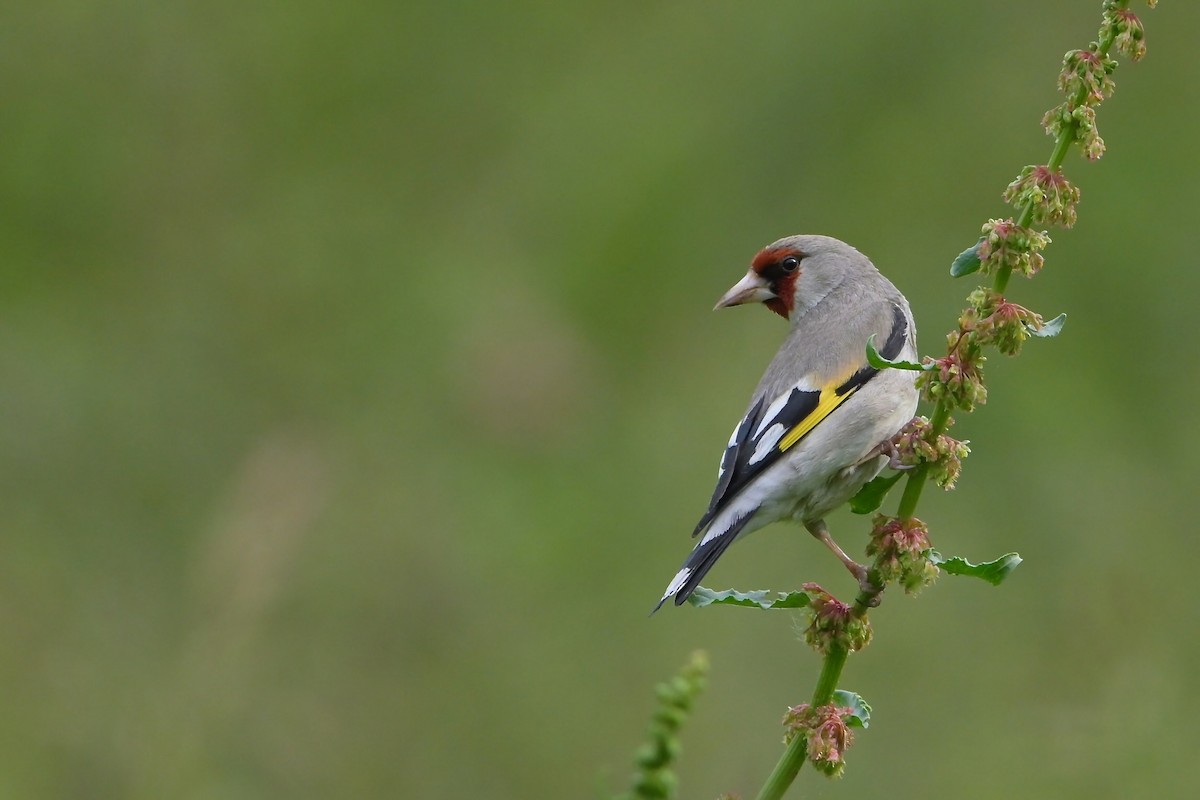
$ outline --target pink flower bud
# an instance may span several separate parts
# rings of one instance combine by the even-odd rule
[[[809,595],[809,605],[810,623],[805,632],[805,641],[820,653],[827,654],[835,643],[851,652],[859,651],[869,643],[871,636],[871,628],[868,621],[855,615],[850,606],[838,600],[816,583],[806,583],[801,586]]]
[[[814,708],[806,703],[789,709],[784,718],[785,732],[785,743],[789,743],[798,736],[806,736],[806,752],[809,760],[817,770],[830,777],[838,777],[844,772],[846,751],[853,742],[853,734],[845,720],[852,714],[851,709],[830,704]]]

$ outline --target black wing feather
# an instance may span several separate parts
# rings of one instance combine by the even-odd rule
[[[691,570],[686,581],[674,594],[675,605],[682,605],[693,592],[724,551],[736,540],[738,534],[752,518],[754,512],[750,512],[736,520],[725,532],[709,541],[701,543],[695,547],[681,568]],[[659,602],[654,611],[659,609],[670,595],[666,595]]]

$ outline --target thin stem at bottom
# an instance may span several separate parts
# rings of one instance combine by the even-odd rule
[[[804,735],[796,735],[772,771],[765,784],[757,796],[757,800],[780,800],[794,781],[807,756],[807,741]],[[834,644],[826,654],[812,700],[813,707],[825,706],[831,702],[848,656],[848,651],[845,647]]]

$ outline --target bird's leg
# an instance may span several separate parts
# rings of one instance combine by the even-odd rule
[[[889,439],[881,442],[869,451],[855,466],[860,466],[882,455],[888,456],[889,460],[887,468],[900,471],[905,471],[915,468],[915,464],[904,464],[900,459],[900,453],[893,439]]]
[[[829,549],[843,564],[859,583],[860,589],[866,593],[876,592],[878,588],[869,581],[868,574],[868,568],[852,559],[833,539],[828,530],[824,520],[818,520],[804,524],[806,529]]]

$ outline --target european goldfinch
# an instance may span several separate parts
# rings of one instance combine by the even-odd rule
[[[829,535],[823,518],[852,497],[888,463],[886,443],[914,416],[918,399],[911,371],[874,369],[866,360],[866,344],[873,335],[875,348],[887,359],[916,360],[915,324],[906,298],[858,250],[838,240],[820,235],[797,235],[778,240],[756,254],[746,275],[717,302],[716,309],[759,301],[790,322],[789,332],[752,395],[747,411],[732,433],[720,462],[716,489],[692,536],[704,534],[665,591],[657,607],[673,596],[677,605],[684,603],[724,551],[737,539],[777,520],[796,520],[830,548],[864,585],[867,570],[847,556]]]

